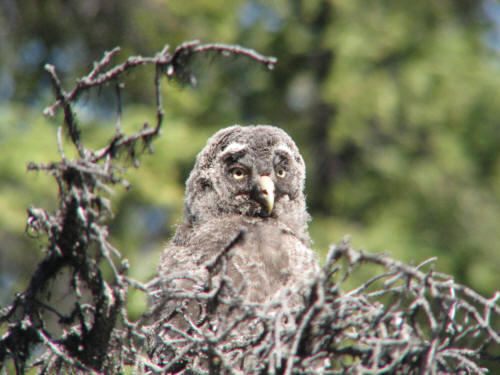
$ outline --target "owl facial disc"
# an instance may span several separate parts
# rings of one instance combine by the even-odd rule
[[[260,186],[262,190],[261,191],[262,197],[268,211],[267,214],[270,215],[273,209],[274,205],[274,191],[275,187],[273,182],[271,178],[266,175],[262,175],[264,176],[260,176],[259,183]]]

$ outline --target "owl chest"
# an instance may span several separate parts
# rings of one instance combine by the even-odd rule
[[[294,236],[283,230],[281,225],[273,219],[245,218],[239,217],[221,218],[191,230],[189,238],[191,243],[188,247],[192,252],[192,256],[197,259],[196,263],[200,267],[220,257],[221,253],[235,237],[239,231],[244,230],[241,239],[230,248],[225,259],[227,266],[224,271],[232,282],[232,289],[241,291],[242,296],[251,301],[260,302],[272,296],[282,287],[288,284],[297,270],[297,261],[293,259],[298,241]]]
[[[275,293],[281,287],[287,284],[291,273],[289,256],[284,245],[286,245],[282,240],[282,236],[277,233],[271,228],[266,228],[266,230],[259,230],[249,231],[243,243],[235,248],[230,261],[230,272],[235,284],[243,286],[243,292],[251,301],[262,301]]]

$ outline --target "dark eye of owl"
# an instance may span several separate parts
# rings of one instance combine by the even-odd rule
[[[280,178],[284,178],[286,175],[286,170],[282,167],[277,167],[276,172],[277,177]]]
[[[236,180],[240,180],[246,177],[247,176],[247,172],[243,168],[237,167],[231,169],[231,173],[232,177]]]

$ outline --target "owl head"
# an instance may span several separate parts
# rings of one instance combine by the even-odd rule
[[[305,174],[305,164],[293,140],[282,130],[276,127],[264,125],[256,126],[233,126],[221,130],[211,137],[202,151],[198,154],[195,165],[186,183],[185,213],[186,221],[191,225],[216,218],[234,215],[267,219],[283,220],[287,224],[305,229],[308,218],[305,208],[304,188]]]

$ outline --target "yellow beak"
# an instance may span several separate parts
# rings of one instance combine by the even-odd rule
[[[262,189],[262,192],[268,212],[268,216],[272,212],[274,205],[274,195],[275,189],[274,184],[272,180],[269,176],[265,175],[261,176],[259,182]]]

